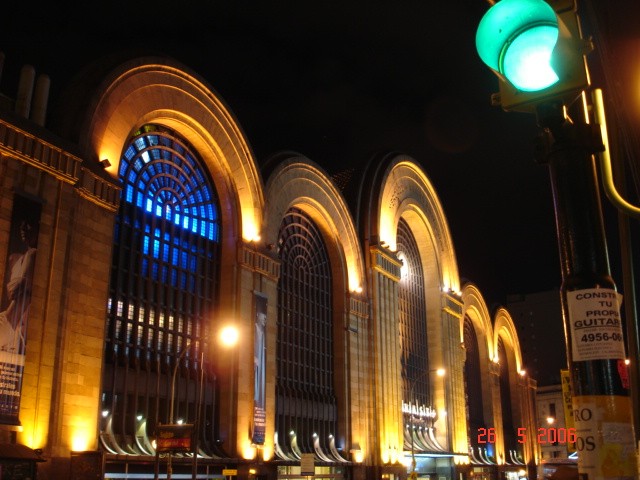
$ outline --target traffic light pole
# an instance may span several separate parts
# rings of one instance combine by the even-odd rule
[[[536,153],[539,160],[548,165],[552,189],[562,277],[561,295],[567,354],[573,392],[572,404],[576,429],[579,473],[588,475],[587,480],[598,480],[610,477],[621,479],[638,479],[637,457],[630,395],[618,296],[615,283],[611,276],[599,191],[597,181],[594,154],[603,148],[598,125],[567,121],[563,104],[542,103],[538,107],[538,121],[543,130]]]

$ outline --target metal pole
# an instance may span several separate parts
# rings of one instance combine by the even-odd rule
[[[160,356],[159,352],[156,356],[156,388],[155,419],[156,441],[155,451],[154,472],[154,479],[157,480],[159,479],[159,471],[160,457],[158,449],[158,436],[157,434],[159,426],[159,410],[160,388],[160,375],[161,371],[160,364]]]
[[[192,476],[192,480],[196,480],[198,468],[198,452],[199,448],[200,426],[201,420],[202,402],[204,379],[204,351],[201,351],[200,362],[200,374],[197,405],[196,412],[195,433],[193,453]]]
[[[628,386],[624,386],[620,366],[624,364],[624,342],[615,282],[611,278],[605,232],[593,154],[602,148],[601,141],[597,125],[567,121],[564,104],[543,104],[538,107],[538,120],[544,130],[538,152],[548,165],[552,189],[562,276],[561,295],[565,336],[573,393],[574,420],[576,427],[579,472],[590,480],[597,480],[612,476],[612,467],[617,478],[638,479],[631,404]]]
[[[627,193],[625,177],[625,167],[621,154],[615,154],[610,147],[607,123],[604,107],[604,92],[600,89],[594,89],[592,93],[593,109],[596,124],[600,125],[604,144],[607,149],[599,154],[600,162],[600,171],[605,193],[612,204],[618,209],[618,222],[619,240],[621,255],[623,288],[625,295],[623,305],[625,312],[629,365],[629,378],[631,394],[636,442],[640,441],[640,397],[638,393],[638,388],[640,384],[640,371],[638,367],[638,361],[640,357],[640,338],[638,328],[638,317],[636,307],[636,286],[634,272],[634,259],[632,251],[632,237],[630,227],[630,216],[638,217],[640,209],[630,204],[624,200]],[[616,179],[612,178],[615,167]],[[618,132],[619,127],[612,130]]]
[[[170,426],[174,424],[174,407],[175,391],[175,387],[177,372],[179,365],[189,348],[190,344],[189,342],[180,353],[176,361],[173,369],[171,386],[170,397],[169,422]],[[172,453],[168,451],[167,472],[167,480],[171,480],[172,474]]]

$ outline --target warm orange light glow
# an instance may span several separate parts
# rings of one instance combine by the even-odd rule
[[[90,445],[92,438],[92,436],[87,427],[83,427],[82,425],[77,425],[73,430],[71,441],[71,451],[86,451],[90,449]]]
[[[436,375],[440,377],[444,377],[446,373],[446,370],[443,368],[438,368],[436,371]]]
[[[252,460],[256,457],[257,449],[254,444],[253,446],[249,440],[245,440],[242,450],[242,457],[247,460]]]
[[[220,340],[223,345],[229,347],[235,346],[238,342],[239,338],[239,333],[238,329],[234,326],[229,325],[222,328],[220,332]]]
[[[351,451],[354,463],[362,463],[364,460],[364,452],[360,449],[356,449],[358,450],[353,450]]]
[[[348,269],[348,278],[349,290],[356,293],[362,293],[362,287],[361,280],[355,257],[351,256],[346,260],[349,262]]]
[[[111,176],[115,177],[117,176],[118,162],[120,155],[119,149],[111,149],[105,146],[101,151],[99,158],[101,159],[101,165],[103,166],[104,170],[108,172]]]
[[[243,231],[242,235],[245,240],[252,242],[260,240],[260,235],[258,227],[256,223],[251,217],[247,219],[243,219]]]
[[[274,451],[273,445],[269,445],[265,444],[262,448],[262,457],[264,461],[268,461],[272,459]]]
[[[552,424],[555,423],[555,418],[550,416],[546,418],[546,420],[548,424]]]
[[[385,464],[389,463],[390,459],[390,450],[388,449],[383,449],[381,453],[381,459],[384,464]]]

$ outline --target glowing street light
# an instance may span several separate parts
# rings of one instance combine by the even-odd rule
[[[175,424],[174,420],[175,386],[178,368],[181,362],[191,346],[191,342],[187,342],[186,346],[182,350],[178,356],[175,363],[172,374],[170,397],[169,419],[169,423],[168,427],[174,427],[176,424],[184,427],[184,419],[179,419]],[[239,333],[237,328],[232,325],[227,325],[220,330],[219,340],[221,345],[228,348],[236,345],[239,339]],[[169,451],[167,465],[167,480],[171,480],[172,474],[172,453]],[[194,450],[194,473],[197,466],[197,446]],[[200,383],[201,382],[200,390],[202,392],[203,372],[201,371]],[[198,401],[198,418],[199,416],[200,401]],[[201,360],[201,369],[204,367]],[[196,437],[196,446],[197,444],[197,435]],[[202,359],[204,355],[202,352]]]

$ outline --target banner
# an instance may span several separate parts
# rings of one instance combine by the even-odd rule
[[[254,346],[254,409],[252,435],[252,443],[256,445],[263,445],[265,441],[266,419],[266,403],[265,399],[266,391],[266,330],[267,308],[267,298],[256,291],[254,298],[255,298],[255,323]]]
[[[15,194],[11,221],[3,289],[0,307],[0,424],[9,425],[20,425],[18,416],[20,405],[22,379],[25,360],[26,332],[31,296],[41,210],[41,204]]]

